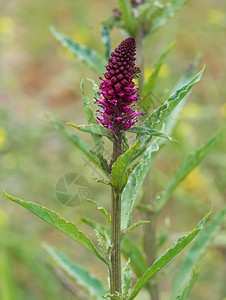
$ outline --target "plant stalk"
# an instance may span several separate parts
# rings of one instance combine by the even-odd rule
[[[122,292],[121,273],[121,193],[117,191],[112,187],[112,197],[111,220],[111,242],[112,246],[111,253],[111,274],[110,278],[111,294],[115,294],[116,292],[120,293]],[[122,137],[121,133],[118,133],[113,145],[113,157],[112,162],[113,164],[122,153]]]

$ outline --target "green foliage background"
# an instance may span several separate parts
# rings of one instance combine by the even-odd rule
[[[99,204],[109,207],[107,186],[97,184],[91,179],[91,175],[98,177],[89,165],[85,165],[84,157],[58,132],[51,125],[45,116],[46,113],[63,122],[82,124],[86,122],[80,92],[80,82],[83,77],[91,77],[98,83],[98,75],[76,59],[56,41],[49,30],[49,25],[53,24],[62,32],[104,55],[105,50],[100,37],[101,26],[100,21],[105,20],[117,5],[117,1],[69,0],[43,1],[34,1],[22,0],[14,3],[7,1],[2,6],[0,20],[1,68],[0,81],[0,186],[9,192],[25,200],[30,200],[53,209],[77,224],[92,237],[92,232],[79,220],[79,216],[99,218],[98,214],[87,204],[72,209],[64,206],[57,202],[54,192],[55,185],[60,176],[71,171],[82,173],[89,181],[92,197]],[[184,157],[197,148],[225,123],[226,115],[226,105],[224,100],[226,96],[225,75],[226,61],[225,50],[226,6],[223,0],[200,0],[189,2],[180,12],[155,34],[145,41],[145,64],[151,66],[145,72],[144,77],[148,76],[160,55],[173,41],[177,43],[160,70],[157,87],[154,91],[156,98],[153,109],[159,105],[159,101],[166,99],[172,88],[197,55],[201,57],[200,65],[206,64],[205,72],[201,81],[193,90],[172,135],[182,144],[168,143],[154,163],[153,167],[155,171],[152,181],[153,195],[160,192]],[[97,267],[97,260],[74,242],[39,220],[34,218],[30,213],[8,202],[0,194],[0,284],[1,296],[3,300],[26,299],[76,299],[60,283],[52,273],[52,266],[47,265],[47,255],[40,245],[43,240],[59,249],[78,262],[84,261],[87,269],[106,282],[105,271]],[[194,170],[175,192],[161,214],[158,229],[169,236],[161,252],[175,240],[191,230],[199,219],[214,205],[214,211],[221,209],[225,202],[226,191],[225,182],[226,172],[225,137],[207,157],[198,168]],[[226,292],[224,282],[226,251],[225,227],[215,240],[215,244],[202,261],[199,279],[191,294],[190,299],[224,299]],[[160,287],[164,299],[168,299],[170,286],[169,273],[177,273],[179,261],[183,258],[183,252],[166,270],[157,276],[162,276]],[[118,29],[114,29],[112,34],[113,48],[123,39]],[[142,228],[137,228],[131,235],[134,240],[139,239]],[[136,299],[145,299],[145,290]],[[136,210],[133,218],[139,220],[139,214]],[[89,142],[88,136],[81,134]]]

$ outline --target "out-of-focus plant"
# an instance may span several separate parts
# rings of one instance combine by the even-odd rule
[[[144,71],[143,40],[152,35],[189,0],[172,0],[166,4],[157,1],[119,0],[112,16],[102,23],[101,39],[106,47],[105,57],[64,35],[52,27],[53,35],[78,58],[99,74],[105,73],[99,88],[95,82],[91,80],[94,92],[92,105],[84,90],[84,82],[81,82],[82,100],[87,118],[88,125],[67,124],[81,131],[90,133],[94,144],[90,146],[60,123],[51,119],[51,122],[105,175],[105,179],[94,178],[97,182],[108,185],[111,190],[111,213],[91,199],[85,199],[101,213],[106,222],[105,226],[89,219],[81,219],[96,231],[99,250],[89,237],[74,224],[67,221],[52,210],[32,202],[25,202],[4,192],[5,196],[12,201],[26,208],[82,245],[96,256],[105,265],[109,275],[109,287],[92,275],[81,265],[72,261],[64,255],[48,245],[43,245],[55,263],[80,285],[90,299],[135,299],[142,288],[146,288],[152,300],[159,300],[158,282],[152,278],[198,235],[174,279],[172,288],[171,299],[186,299],[198,276],[198,264],[201,257],[207,249],[225,217],[226,211],[225,207],[210,220],[204,230],[200,233],[209,214],[205,216],[189,234],[180,238],[168,249],[157,258],[157,248],[165,243],[164,235],[157,239],[156,230],[157,218],[175,190],[180,184],[213,148],[222,134],[224,129],[217,132],[201,147],[184,159],[163,191],[155,197],[150,193],[149,186],[145,182],[153,161],[167,141],[177,142],[171,135],[184,104],[191,89],[201,78],[203,69],[195,75],[196,64],[181,78],[168,99],[155,110],[151,111],[154,96],[153,91],[161,68],[173,44],[161,55],[149,77],[144,81],[143,75]],[[144,226],[144,243],[141,248],[129,238],[128,233],[140,225]],[[111,30],[117,26],[126,37],[115,50],[111,53]],[[110,140],[113,144],[112,158],[108,161],[105,156],[104,139]],[[132,224],[132,214],[135,202],[144,220]],[[136,284],[132,284],[132,276],[137,276]],[[90,107],[98,105],[97,113]],[[125,258],[125,263],[121,265],[121,256]],[[138,78],[138,89],[134,86]],[[144,191],[140,198],[142,187]],[[86,298],[78,295],[81,299]]]

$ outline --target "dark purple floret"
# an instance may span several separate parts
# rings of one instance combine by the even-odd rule
[[[131,37],[126,39],[112,52],[106,67],[107,72],[104,75],[105,79],[100,78],[102,81],[100,85],[100,100],[97,101],[100,108],[98,111],[97,121],[101,123],[105,127],[112,130],[117,133],[123,130],[128,130],[137,120],[137,116],[142,115],[137,110],[133,110],[131,104],[139,99],[136,93],[138,89],[135,86],[134,82],[132,81],[134,73],[136,47],[135,38]]]

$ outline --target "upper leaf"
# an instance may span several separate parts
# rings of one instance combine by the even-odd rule
[[[210,214],[209,212],[197,225],[194,230],[187,235],[181,238],[179,238],[177,242],[176,242],[167,250],[160,256],[157,259],[152,265],[138,280],[133,290],[128,299],[129,300],[133,300],[145,284],[160,270],[171,260],[190,243],[195,237],[203,228],[203,226],[205,222]]]
[[[118,3],[119,9],[122,15],[121,14],[122,21],[123,19],[124,24],[123,28],[131,35],[129,36],[134,36],[135,38],[136,34],[138,25],[138,23],[135,17],[134,12],[132,8],[131,1],[129,0],[119,0]]]
[[[4,191],[3,190],[3,194],[10,200],[18,204],[27,209],[48,223],[64,233],[82,245],[88,249],[106,264],[109,265],[109,263],[99,252],[86,234],[80,231],[76,225],[70,222],[69,222],[62,218],[55,212],[45,207],[32,202],[27,202],[11,196]]]
[[[55,38],[61,42],[63,46],[67,47],[70,52],[75,55],[78,59],[79,60],[85,63],[94,70],[99,73],[103,73],[105,70],[104,66],[106,62],[103,57],[100,56],[96,51],[92,50],[85,46],[80,44],[63,34],[59,32],[52,26],[51,25],[50,29]]]
[[[173,192],[177,187],[184,179],[194,168],[200,164],[200,163],[204,158],[213,148],[216,144],[218,140],[223,132],[224,128],[223,129],[219,131],[208,140],[204,145],[204,146],[197,150],[186,158],[185,159],[180,166],[176,171],[174,176],[173,177],[170,181],[166,188],[162,193],[161,195],[156,197],[155,202],[155,206],[157,211],[159,212],[163,207],[166,203]]]
[[[145,121],[143,125],[147,127],[151,127],[154,124],[158,123],[163,122],[174,109],[183,99],[188,93],[195,84],[200,80],[204,70],[204,68],[186,84],[179,89],[173,94],[170,97],[165,103],[156,109]]]

